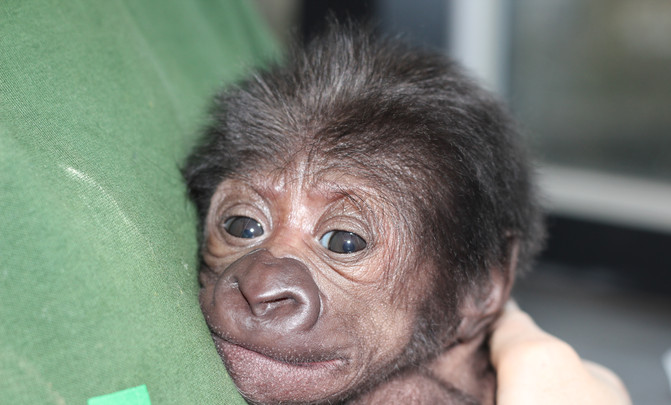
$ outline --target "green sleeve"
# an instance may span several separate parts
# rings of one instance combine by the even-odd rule
[[[274,44],[249,5],[241,0],[100,0],[74,1],[6,0],[0,7],[0,394],[0,402],[10,404],[85,404],[88,399],[145,385],[152,404],[189,404],[242,403],[214,348],[197,303],[195,212],[186,199],[179,168],[203,122],[211,94],[219,85],[244,73],[244,68],[275,52]]]

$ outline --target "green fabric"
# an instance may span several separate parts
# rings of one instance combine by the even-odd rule
[[[88,399],[146,384],[153,404],[192,404],[242,403],[216,353],[197,303],[195,212],[186,199],[178,169],[202,124],[211,93],[223,82],[243,73],[245,67],[272,53],[276,48],[249,5],[239,0],[203,1],[165,0],[76,0],[70,1],[4,0],[0,6],[0,404],[84,404]]]

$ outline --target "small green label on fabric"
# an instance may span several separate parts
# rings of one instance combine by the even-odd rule
[[[87,400],[87,405],[151,405],[151,403],[146,385],[140,385],[142,386],[135,387],[109,394],[91,398]]]

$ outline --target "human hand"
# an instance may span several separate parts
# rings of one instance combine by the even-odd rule
[[[610,370],[600,365],[581,359],[574,349],[565,342],[541,330],[526,312],[521,311],[512,300],[506,306],[505,311],[494,326],[490,342],[492,363],[497,372],[497,405],[568,405],[630,405],[631,401],[625,387],[617,376]]]

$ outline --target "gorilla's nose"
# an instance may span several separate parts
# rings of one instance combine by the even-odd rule
[[[226,286],[216,288],[223,294],[217,294],[218,298],[222,298],[221,305],[228,311],[237,311],[234,317],[238,323],[237,328],[266,335],[282,335],[292,332],[307,331],[317,322],[321,308],[319,290],[306,265],[294,258],[276,258],[266,250],[260,250],[249,254],[230,265],[224,277]],[[225,303],[232,298],[229,294],[239,294],[247,305],[240,301],[240,305],[229,306]]]

